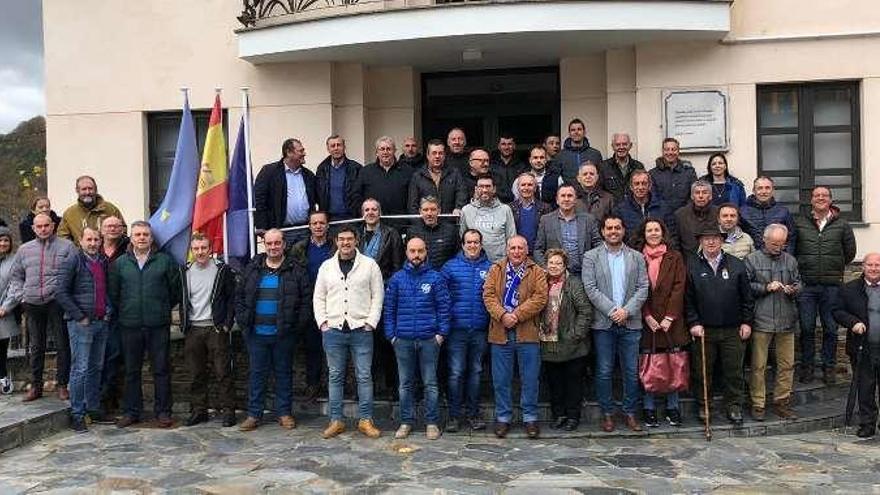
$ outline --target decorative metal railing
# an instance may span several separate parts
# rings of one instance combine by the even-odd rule
[[[257,21],[269,18],[280,16],[300,13],[309,10],[332,7],[343,6],[358,4],[360,0],[243,0],[243,8],[242,13],[238,17],[239,22],[246,27],[252,27],[256,25]]]

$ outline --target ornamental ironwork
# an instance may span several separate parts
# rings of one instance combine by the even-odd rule
[[[240,23],[245,27],[254,27],[259,20],[285,15],[294,14],[309,10],[331,7],[357,4],[360,0],[247,0],[243,0],[243,9],[241,13],[237,18]]]

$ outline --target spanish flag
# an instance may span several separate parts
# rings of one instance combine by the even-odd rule
[[[200,232],[211,240],[214,254],[224,252],[223,239],[223,216],[228,206],[228,166],[225,140],[223,134],[222,117],[220,97],[218,92],[215,100],[209,123],[203,154],[198,182],[192,224],[192,230]]]

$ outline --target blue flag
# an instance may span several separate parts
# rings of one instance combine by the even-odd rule
[[[159,247],[170,255],[180,264],[185,264],[188,256],[194,204],[200,167],[195,130],[187,96],[185,96],[183,112],[173,166],[166,193],[161,204],[149,221],[152,228],[154,240]]]
[[[242,117],[230,166],[229,193],[229,207],[227,213],[228,256],[232,257],[249,258],[250,235],[248,209],[248,197],[250,190],[248,180],[245,141],[245,132],[244,117]]]

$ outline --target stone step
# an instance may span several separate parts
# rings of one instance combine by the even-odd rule
[[[55,434],[68,428],[69,422],[69,406],[66,402],[50,396],[28,403],[22,403],[24,393],[8,395],[0,395],[0,452],[2,452],[28,444],[36,440]]]

